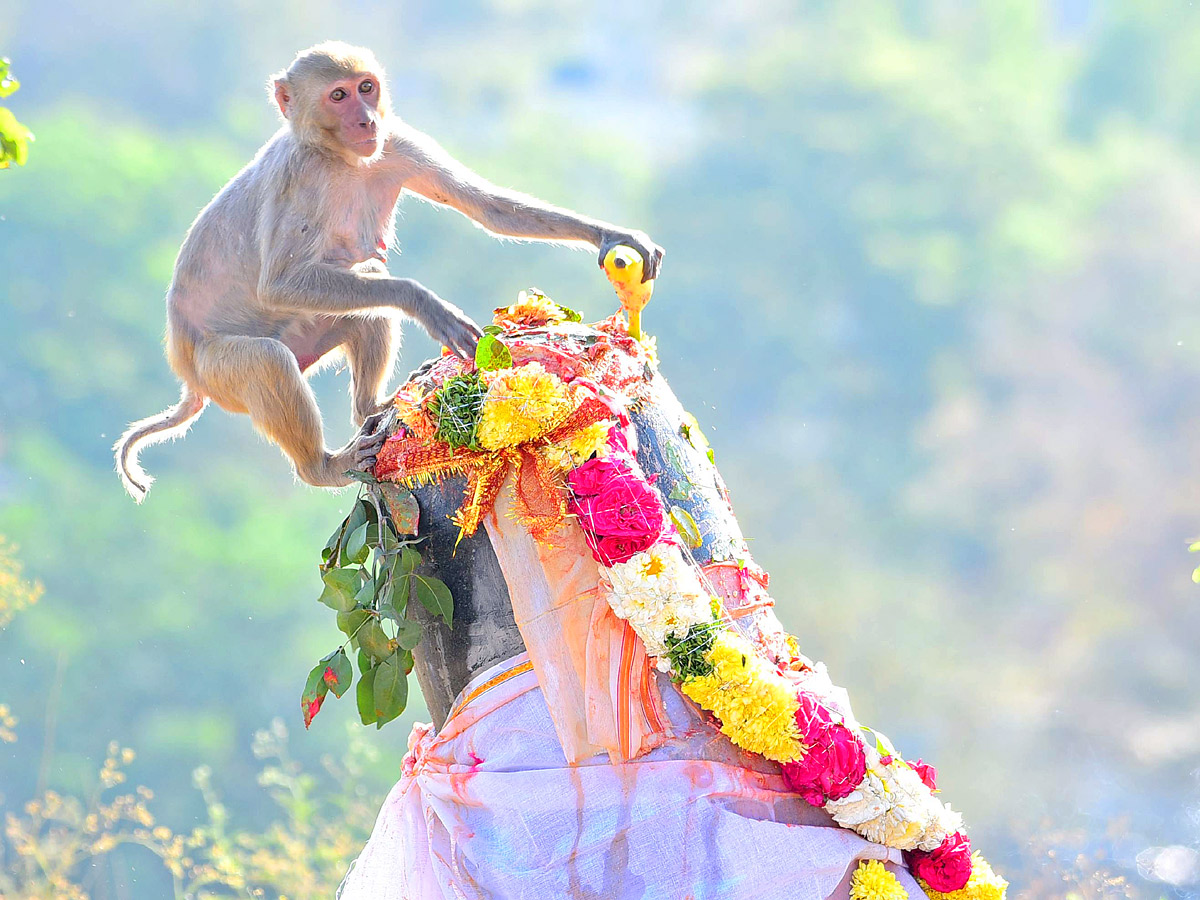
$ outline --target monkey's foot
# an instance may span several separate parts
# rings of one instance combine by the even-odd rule
[[[367,418],[363,425],[359,435],[354,442],[354,470],[371,473],[376,463],[378,454],[387,438],[387,434],[382,425],[383,413],[377,413]]]

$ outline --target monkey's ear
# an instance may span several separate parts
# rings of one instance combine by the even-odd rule
[[[289,87],[283,79],[276,78],[273,83],[274,87],[274,99],[280,111],[284,118],[289,118],[289,108],[291,101],[291,97]]]

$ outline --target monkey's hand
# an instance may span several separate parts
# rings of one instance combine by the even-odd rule
[[[427,301],[415,316],[431,337],[464,359],[473,359],[476,345],[483,332],[470,317],[457,307],[431,293]]]
[[[646,233],[639,231],[628,231],[614,230],[605,233],[600,247],[598,261],[599,265],[603,270],[605,257],[612,248],[619,245],[629,246],[639,253],[644,261],[643,283],[658,277],[664,253],[663,249],[652,241]]]
[[[358,435],[353,442],[354,470],[371,473],[377,461],[377,456],[388,436],[382,425],[383,414],[379,413],[369,417],[364,423]]]

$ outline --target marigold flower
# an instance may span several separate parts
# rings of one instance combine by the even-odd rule
[[[896,877],[878,860],[861,860],[851,877],[850,888],[850,900],[907,900],[907,893]]]
[[[574,408],[570,390],[558,377],[548,372],[537,362],[531,362],[517,368],[498,371],[490,376],[488,391],[484,399],[477,434],[478,445],[489,451],[517,445],[541,436],[563,422]]]
[[[516,302],[507,307],[501,307],[494,310],[493,324],[503,326],[540,326],[565,322],[568,317],[566,310],[536,289],[533,288],[519,292]]]
[[[789,762],[800,758],[806,749],[801,742],[795,719],[798,706],[795,687],[762,659],[746,639],[729,630],[722,630],[715,639],[708,661],[714,666],[712,674],[684,681],[680,688],[686,695],[716,716],[721,721],[721,731],[742,748],[779,762]]]
[[[980,853],[974,852],[971,856],[971,874],[965,885],[957,890],[949,892],[940,892],[918,877],[918,881],[931,900],[1004,900],[1008,884],[1006,880],[997,875]]]

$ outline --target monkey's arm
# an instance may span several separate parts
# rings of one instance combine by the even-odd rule
[[[273,267],[276,274],[265,277],[259,285],[259,298],[272,308],[286,311],[337,315],[382,308],[396,309],[415,319],[436,340],[464,358],[471,358],[482,331],[463,311],[438,296],[415,280],[395,277],[375,271],[360,272],[322,263],[309,263],[289,268]]]
[[[600,265],[609,249],[619,244],[631,246],[641,254],[646,262],[643,280],[657,277],[664,251],[643,232],[626,229],[545,203],[531,196],[496,186],[454,159],[431,138],[413,129],[392,138],[389,149],[404,173],[404,187],[430,200],[456,209],[494,234],[518,238],[566,242],[582,242],[598,248]]]

